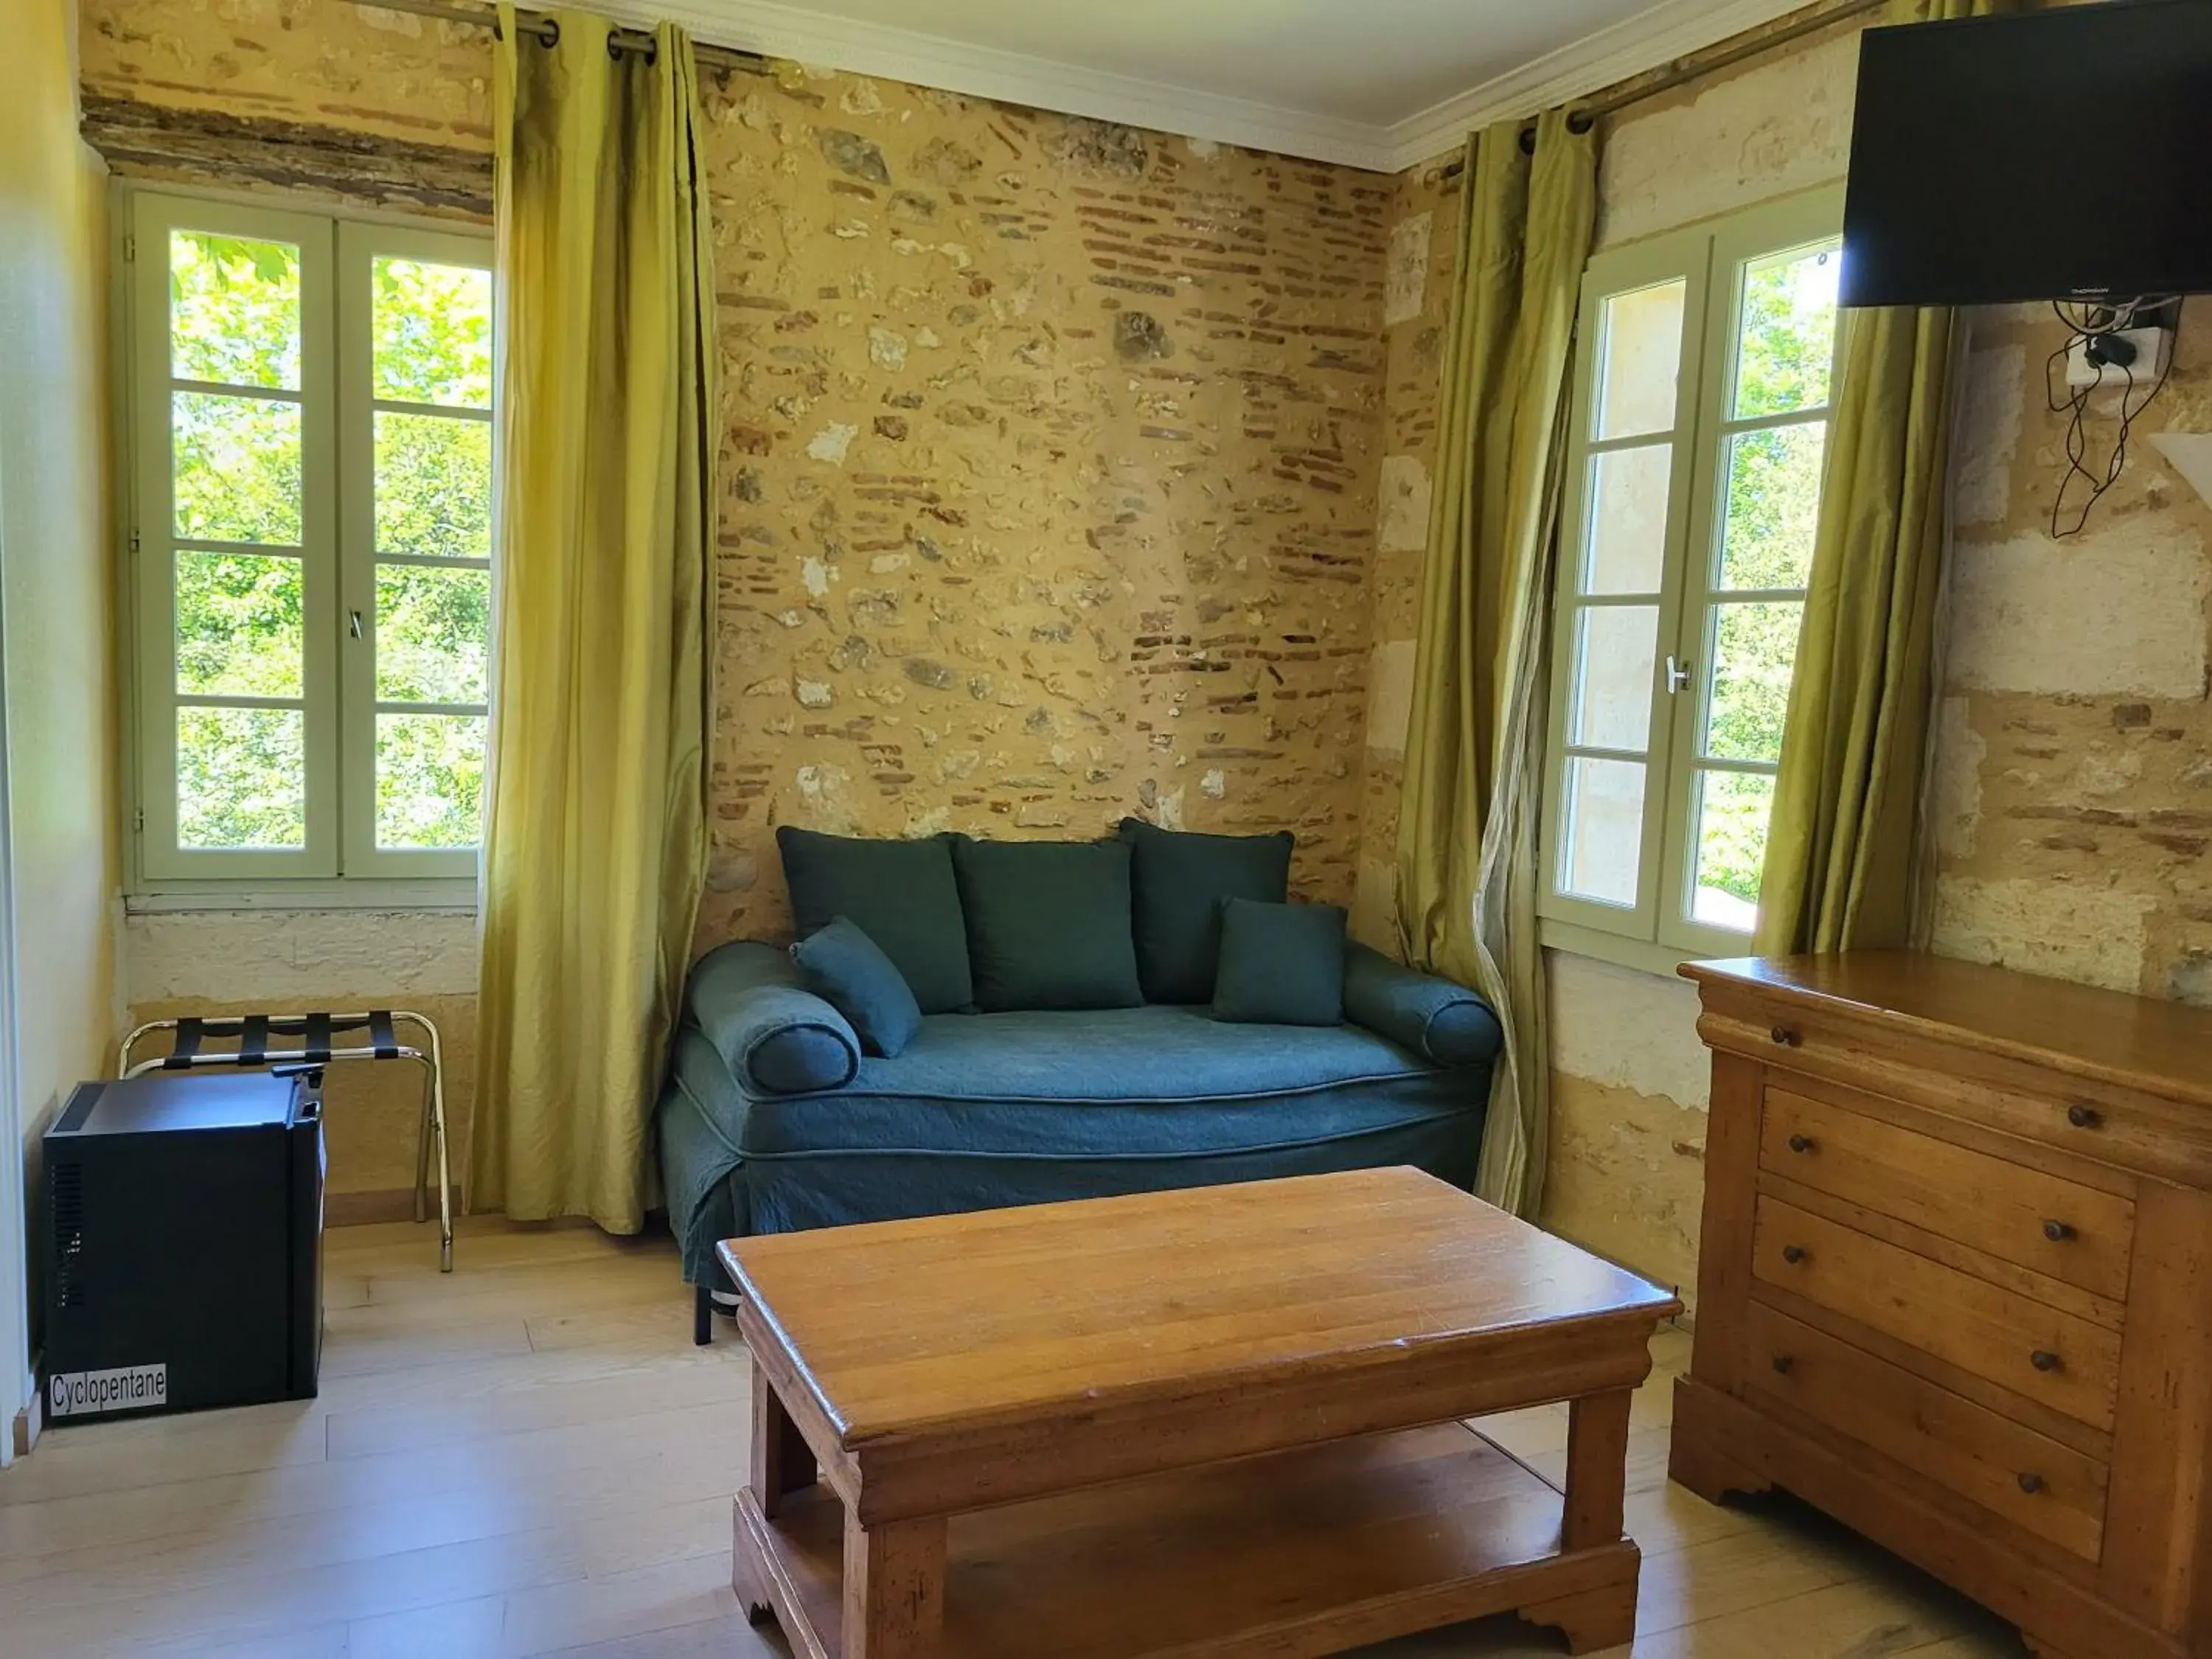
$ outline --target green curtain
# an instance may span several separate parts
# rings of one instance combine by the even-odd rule
[[[715,383],[712,252],[695,62],[685,34],[663,25],[651,54],[608,52],[609,20],[562,10],[551,46],[502,4],[495,93],[501,355],[498,582],[482,903],[479,1085],[472,1147],[473,1204],[527,1219],[586,1215],[613,1232],[636,1231],[647,1206],[646,1133],[689,955],[706,864],[706,742],[710,722]]]
[[[1913,942],[1922,890],[1920,817],[1935,696],[1934,673],[1947,538],[1947,473],[1961,328],[1949,308],[1891,307],[1844,312],[1812,572],[1795,666],[1765,858],[1753,949],[1762,955],[1901,947]],[[1976,16],[2012,9],[2002,0],[1902,0],[1884,21],[1898,23]]]
[[[1532,155],[1516,122],[1499,123],[1470,140],[1462,176],[1456,287],[1443,366],[1435,486],[1422,582],[1419,637],[1397,850],[1395,900],[1400,945],[1407,961],[1473,986],[1493,1004],[1506,1035],[1494,1077],[1477,1193],[1516,1213],[1532,1214],[1540,1200],[1548,1123],[1549,1061],[1541,955],[1535,939],[1536,836],[1553,546],[1559,514],[1570,362],[1577,295],[1594,227],[1597,139],[1557,109],[1538,119]]]

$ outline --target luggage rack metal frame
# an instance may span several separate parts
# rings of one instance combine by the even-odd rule
[[[160,1069],[185,1071],[223,1066],[300,1072],[349,1060],[412,1060],[424,1068],[426,1078],[417,1136],[415,1221],[428,1219],[427,1192],[433,1145],[437,1165],[441,1273],[453,1271],[453,1247],[452,1200],[441,1040],[435,1024],[420,1012],[403,1009],[270,1013],[217,1018],[185,1017],[145,1022],[130,1031],[121,1048],[117,1076],[126,1079]],[[151,1033],[174,1033],[171,1052],[133,1061],[134,1051]],[[239,1038],[237,1050],[204,1051],[199,1044],[209,1038]],[[422,1033],[422,1046],[398,1042],[396,1028],[404,1022]],[[335,1036],[366,1031],[367,1045],[332,1046]],[[270,1048],[270,1036],[301,1037],[298,1048]]]

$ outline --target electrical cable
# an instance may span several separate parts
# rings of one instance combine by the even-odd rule
[[[2053,500],[2049,529],[2054,540],[2081,534],[2096,502],[2118,482],[2124,468],[2133,424],[2163,391],[2172,374],[2173,352],[2168,347],[2158,376],[2138,402],[2134,399],[2138,383],[2131,362],[2107,362],[2090,353],[2099,370],[2097,379],[2087,386],[2073,386],[2063,399],[2052,389],[2059,382],[2054,373],[2079,349],[2133,327],[2140,313],[2166,310],[2173,301],[2142,297],[2114,304],[2083,305],[2072,313],[2064,301],[2053,301],[2053,312],[2069,331],[2066,342],[2045,361],[2046,404],[2051,413],[2068,415],[2064,442],[2067,466]],[[2117,368],[2124,377],[2119,416],[2112,447],[2101,477],[2086,464],[2089,398],[2104,385],[2106,368]],[[2089,493],[2070,527],[2062,528],[2068,496],[2077,477],[2089,482]],[[2160,327],[2179,326],[2177,315]]]

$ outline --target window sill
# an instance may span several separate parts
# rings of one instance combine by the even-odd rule
[[[415,911],[474,914],[477,907],[477,883],[469,878],[413,879],[361,878],[297,883],[184,882],[149,883],[125,895],[125,910],[129,915],[223,912],[325,912],[337,910]]]
[[[1709,959],[1705,953],[1688,951],[1645,940],[1635,939],[1556,919],[1544,918],[1539,923],[1539,943],[1543,948],[1603,961],[1611,964],[1667,978],[1674,978],[1682,963]]]

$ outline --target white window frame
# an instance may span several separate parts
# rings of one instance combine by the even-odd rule
[[[1729,421],[1723,405],[1735,367],[1744,267],[1778,254],[1837,240],[1842,225],[1843,188],[1837,184],[1598,253],[1589,262],[1583,287],[1553,627],[1553,664],[1540,848],[1539,909],[1546,944],[1665,971],[1684,957],[1738,955],[1749,950],[1750,934],[1697,921],[1692,912],[1697,774],[1702,769],[1772,773],[1771,764],[1712,761],[1697,754],[1713,687],[1715,596],[1727,483],[1724,459],[1729,438],[1740,431],[1827,418],[1832,404],[1774,420]],[[1650,446],[1657,440],[1673,446],[1649,726],[1644,754],[1587,749],[1569,744],[1577,619],[1585,610],[1610,604],[1651,604],[1650,596],[1593,597],[1577,592],[1582,551],[1589,533],[1591,459],[1612,449]],[[1593,439],[1591,427],[1603,354],[1598,324],[1607,298],[1680,280],[1686,287],[1674,428],[1608,441]],[[1617,754],[1647,767],[1635,903],[1615,906],[1565,890],[1566,763],[1574,756]],[[1802,590],[1729,595],[1733,600],[1802,599]],[[1688,686],[1670,691],[1669,660],[1687,666]]]
[[[118,208],[124,261],[118,269],[120,435],[130,453],[125,467],[129,704],[135,728],[131,795],[133,897],[191,905],[196,896],[249,893],[301,902],[355,888],[416,905],[469,903],[480,855],[477,848],[386,848],[375,844],[375,673],[374,411],[387,405],[372,397],[373,259],[385,255],[491,269],[490,233],[461,227],[342,216],[226,198],[125,187]],[[297,402],[301,410],[301,560],[304,563],[302,697],[283,704],[303,708],[307,805],[304,845],[296,848],[191,848],[178,844],[176,710],[192,704],[252,705],[257,699],[183,696],[175,691],[174,552],[200,544],[173,537],[169,397],[172,388],[167,246],[172,229],[192,229],[295,245],[301,250],[301,380],[297,394],[226,386],[209,390]],[[489,559],[420,560],[386,553],[380,562],[489,569]],[[484,713],[483,705],[406,705],[428,712]],[[442,406],[441,416],[478,417]]]

